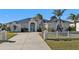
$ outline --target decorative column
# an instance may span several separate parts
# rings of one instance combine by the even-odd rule
[[[28,28],[29,33],[30,31],[30,23],[29,21]]]
[[[35,32],[37,32],[37,23],[35,23]]]

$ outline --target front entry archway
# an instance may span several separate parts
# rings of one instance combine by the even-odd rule
[[[29,20],[29,25],[28,26],[29,32],[37,32],[37,22],[33,20],[31,20],[30,22]]]

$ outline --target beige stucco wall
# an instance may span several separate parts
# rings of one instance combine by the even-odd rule
[[[57,28],[57,24],[58,26],[59,22],[51,22],[53,23],[48,23],[48,27],[49,31],[56,30]],[[63,23],[65,22],[61,22],[63,29],[64,32],[69,26],[69,23],[67,22]]]
[[[17,32],[21,32],[21,24],[12,23],[10,26],[11,31],[14,32],[14,31]],[[16,30],[14,30],[14,26],[13,28],[14,24],[16,26]]]
[[[28,23],[25,23],[20,25],[22,26],[20,27],[24,28],[28,28]]]

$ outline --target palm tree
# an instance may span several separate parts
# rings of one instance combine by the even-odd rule
[[[58,23],[57,27],[58,32],[60,30],[61,32],[63,28],[61,22],[61,17],[65,11],[65,9],[60,10],[62,9],[56,9],[56,11],[55,9],[53,13],[54,15],[57,19],[58,21],[59,19],[59,25]]]
[[[58,21],[59,19],[61,24],[61,17],[65,11],[65,8],[64,10],[58,9],[56,10],[54,10],[53,14],[57,17]]]
[[[77,21],[79,18],[79,14],[72,14],[72,12],[68,18],[69,19],[73,20],[74,22],[75,28],[75,32],[76,30],[76,25]]]

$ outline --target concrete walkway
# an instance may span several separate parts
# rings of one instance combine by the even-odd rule
[[[40,37],[39,33],[33,32],[29,32],[31,33],[17,33],[19,34],[9,40],[14,41],[16,42],[4,42],[0,44],[0,50],[50,50],[49,46],[48,46],[44,40]]]

